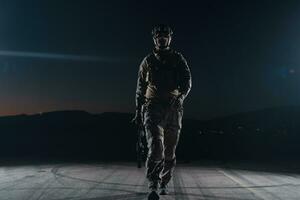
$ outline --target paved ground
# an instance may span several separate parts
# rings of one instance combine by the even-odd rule
[[[33,164],[20,165],[0,166],[0,199],[3,200],[65,200],[117,200],[121,199],[136,200],[146,199],[147,189],[147,182],[144,177],[144,168],[137,169],[135,163],[110,162],[112,163],[77,163]],[[175,175],[170,185],[170,196],[161,196],[161,199],[170,200],[206,199],[213,200],[219,199],[230,200],[270,199],[271,200],[282,199],[286,200],[293,199],[300,199],[300,174],[276,170],[271,171],[265,170],[261,170],[255,167],[245,167],[245,165],[238,165],[230,168],[223,165],[191,164],[180,164],[179,162],[175,171]]]

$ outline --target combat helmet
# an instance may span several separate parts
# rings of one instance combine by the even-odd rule
[[[154,25],[154,29],[153,27],[151,34],[152,32],[152,37],[156,37],[157,35],[164,34],[171,36],[172,36],[173,32],[174,31],[170,28],[171,27],[165,24],[160,24],[155,26]]]

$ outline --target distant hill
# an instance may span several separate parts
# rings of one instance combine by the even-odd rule
[[[135,144],[137,136],[136,128],[130,121],[134,115],[130,113],[125,113],[107,112],[99,114],[92,114],[85,111],[77,110],[64,110],[28,115],[24,114],[12,116],[4,116],[0,117],[0,131],[1,135],[0,146],[0,157],[26,157],[30,156],[42,158],[56,157],[67,158],[111,160],[134,160],[136,155],[135,148]],[[300,137],[298,133],[300,129],[300,107],[294,106],[287,106],[283,107],[278,107],[268,108],[251,112],[239,113],[233,115],[207,120],[183,119],[183,127],[179,144],[177,150],[178,159],[185,160],[189,160],[206,158],[231,159],[280,159],[287,158],[296,159],[300,150],[299,143]]]
[[[238,132],[250,132],[274,132],[280,131],[287,130],[290,134],[299,130],[300,126],[300,110],[300,106],[282,106],[278,107],[265,108],[265,109],[248,112],[239,113],[224,117],[217,118],[210,120],[204,121],[205,128],[218,129],[222,130],[227,133]]]

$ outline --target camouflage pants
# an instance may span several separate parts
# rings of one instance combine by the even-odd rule
[[[168,102],[164,103],[156,100],[148,100],[143,107],[143,121],[145,128],[147,141],[148,151],[147,159],[145,164],[146,168],[146,176],[149,181],[149,189],[158,184],[156,183],[166,184],[171,180],[176,163],[176,154],[175,156],[176,147],[178,143],[182,126],[183,108],[182,104],[176,107],[171,107]]]

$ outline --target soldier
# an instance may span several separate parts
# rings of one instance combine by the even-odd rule
[[[175,150],[178,143],[182,127],[183,107],[183,103],[191,89],[192,83],[191,73],[186,61],[182,54],[170,48],[171,41],[173,32],[169,26],[165,25],[158,25],[152,30],[152,34],[155,47],[152,52],[143,59],[139,67],[136,92],[136,113],[131,122],[137,123],[143,123],[146,133],[148,150],[147,159],[145,164],[146,168],[146,177],[149,181],[148,186],[150,190],[148,195],[148,199],[160,199],[157,190],[160,189],[160,195],[168,194],[167,185],[172,177],[176,162]]]

